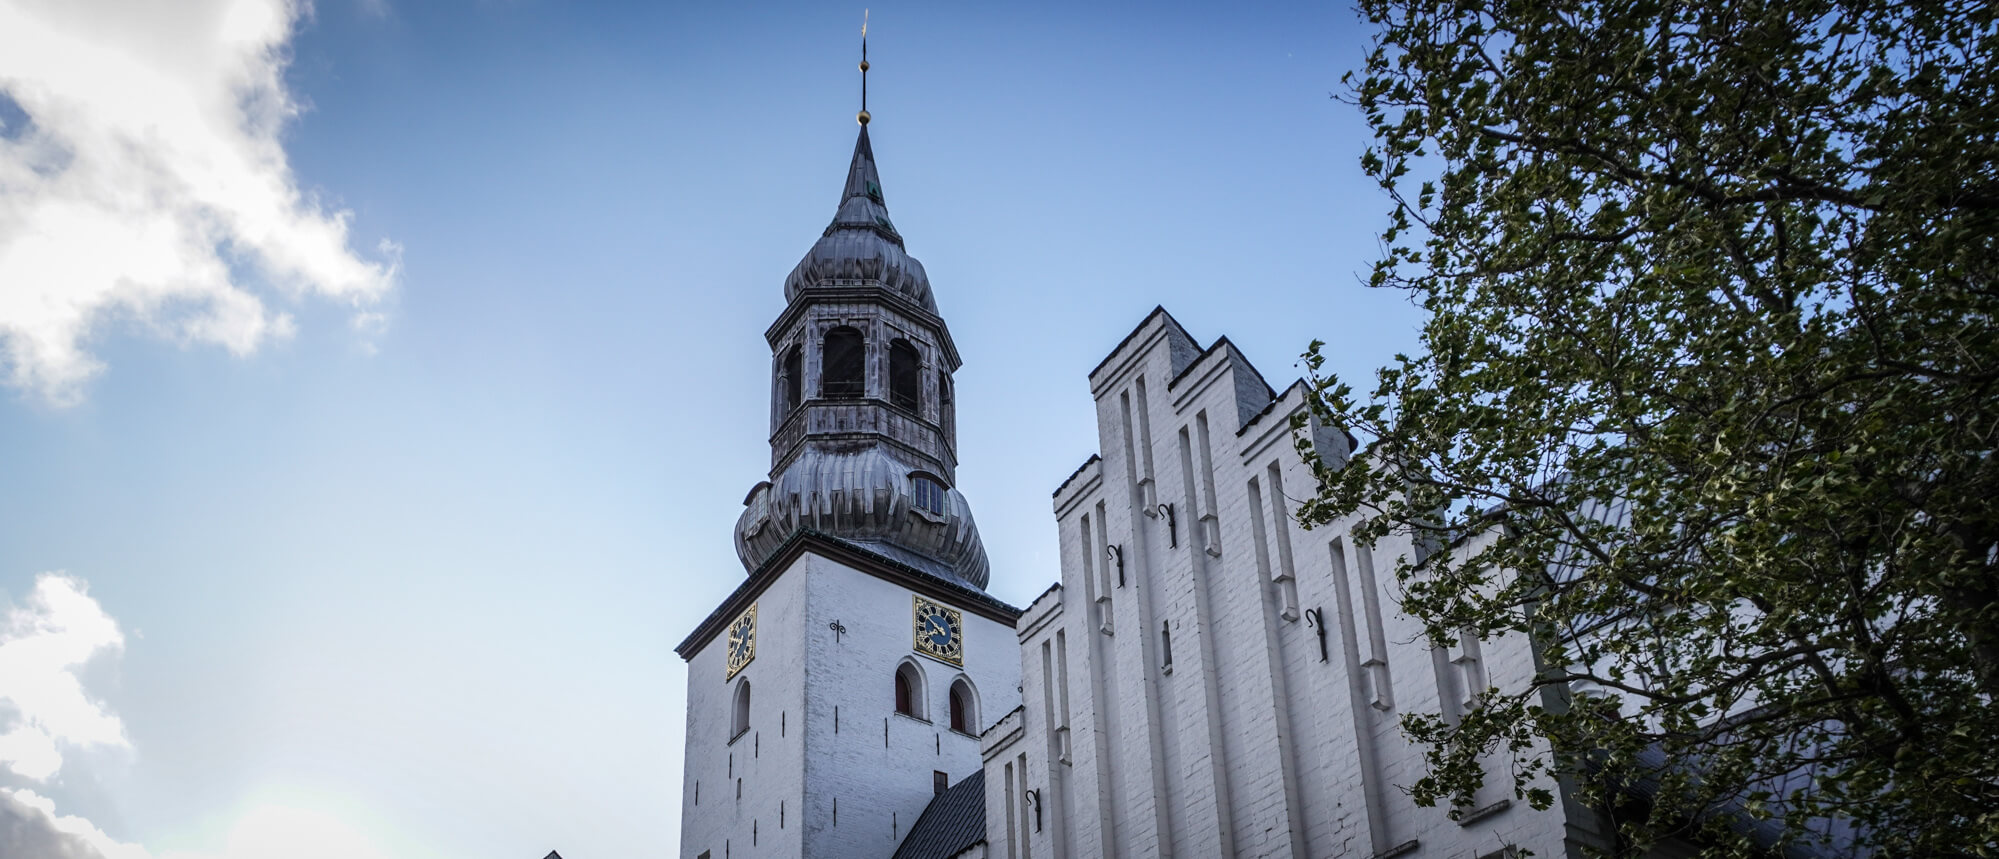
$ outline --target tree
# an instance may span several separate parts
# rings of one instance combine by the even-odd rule
[[[1306,354],[1318,419],[1372,441],[1343,466],[1317,463],[1322,492],[1299,510],[1307,526],[1358,513],[1364,537],[1407,531],[1436,550],[1396,571],[1404,607],[1440,643],[1459,635],[1535,634],[1543,667],[1532,687],[1493,689],[1464,717],[1405,716],[1404,729],[1428,748],[1428,772],[1412,789],[1424,803],[1463,797],[1481,781],[1481,755],[1510,755],[1516,793],[1544,808],[1553,798],[1533,780],[1559,770],[1576,778],[1584,799],[1613,814],[1627,849],[1690,826],[1722,846],[1747,851],[1741,821],[1760,818],[1805,842],[1833,818],[1858,822],[1861,840],[1898,854],[1999,856],[1999,337],[1999,36],[1992,4],[1738,0],[1361,0],[1377,40],[1349,94],[1375,132],[1362,166],[1386,188],[1393,210],[1371,286],[1405,291],[1429,313],[1416,354],[1396,357],[1367,398],[1322,371],[1319,343]],[[1640,803],[1631,787],[1639,774],[1658,783]]]

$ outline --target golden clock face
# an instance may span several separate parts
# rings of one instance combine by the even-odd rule
[[[753,602],[729,627],[726,659],[727,658],[725,680],[732,678],[755,658],[756,615],[757,607]]]
[[[914,629],[913,634],[913,647],[916,652],[956,666],[963,666],[963,639],[962,616],[959,611],[938,604],[919,596],[913,596]]]

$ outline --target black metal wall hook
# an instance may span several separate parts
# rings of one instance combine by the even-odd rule
[[[1321,662],[1329,662],[1327,639],[1327,632],[1322,608],[1312,608],[1305,611],[1304,616],[1308,626],[1315,629],[1321,654]]]
[[[1165,520],[1169,529],[1169,548],[1177,548],[1177,522],[1173,505],[1169,503],[1164,503],[1157,506],[1156,510]]]
[[[1112,544],[1105,547],[1106,554],[1109,561],[1115,565],[1118,581],[1118,587],[1125,587],[1125,567],[1121,545]]]

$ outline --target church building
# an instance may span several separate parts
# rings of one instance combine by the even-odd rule
[[[1153,310],[1088,376],[1098,415],[1100,453],[1051,485],[1061,544],[1060,579],[1024,609],[987,595],[990,568],[967,501],[957,488],[953,374],[961,362],[925,271],[889,217],[864,112],[836,215],[783,284],[788,305],[765,333],[771,350],[770,475],[748,491],[734,538],[749,577],[677,647],[689,670],[680,855],[686,859],[824,857],[1064,859],[1105,856],[1465,857],[1574,856],[1601,839],[1592,818],[1556,783],[1556,807],[1539,812],[1511,798],[1511,777],[1499,770],[1472,803],[1424,809],[1400,789],[1422,773],[1421,751],[1402,738],[1396,722],[1406,710],[1459,714],[1475,691],[1532,676],[1534,656],[1524,637],[1434,646],[1392,600],[1396,559],[1423,551],[1403,537],[1360,542],[1343,522],[1304,531],[1291,516],[1294,502],[1318,490],[1299,443],[1333,465],[1345,461],[1353,439],[1307,422],[1303,385],[1274,389],[1226,338],[1203,345],[1163,309]]]

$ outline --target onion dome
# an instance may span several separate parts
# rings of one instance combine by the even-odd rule
[[[832,536],[952,582],[983,591],[989,579],[989,563],[966,499],[956,489],[943,489],[941,499],[926,506],[915,497],[922,472],[881,444],[840,452],[809,448],[768,481],[752,488],[735,531],[738,554],[748,571],[758,570],[799,530],[808,529]]]
[[[888,216],[865,122],[859,134],[837,214],[820,238],[784,281],[787,302],[796,302],[802,291],[818,287],[848,287],[875,284],[896,292],[934,315],[937,309],[923,265],[905,251],[903,240]]]

